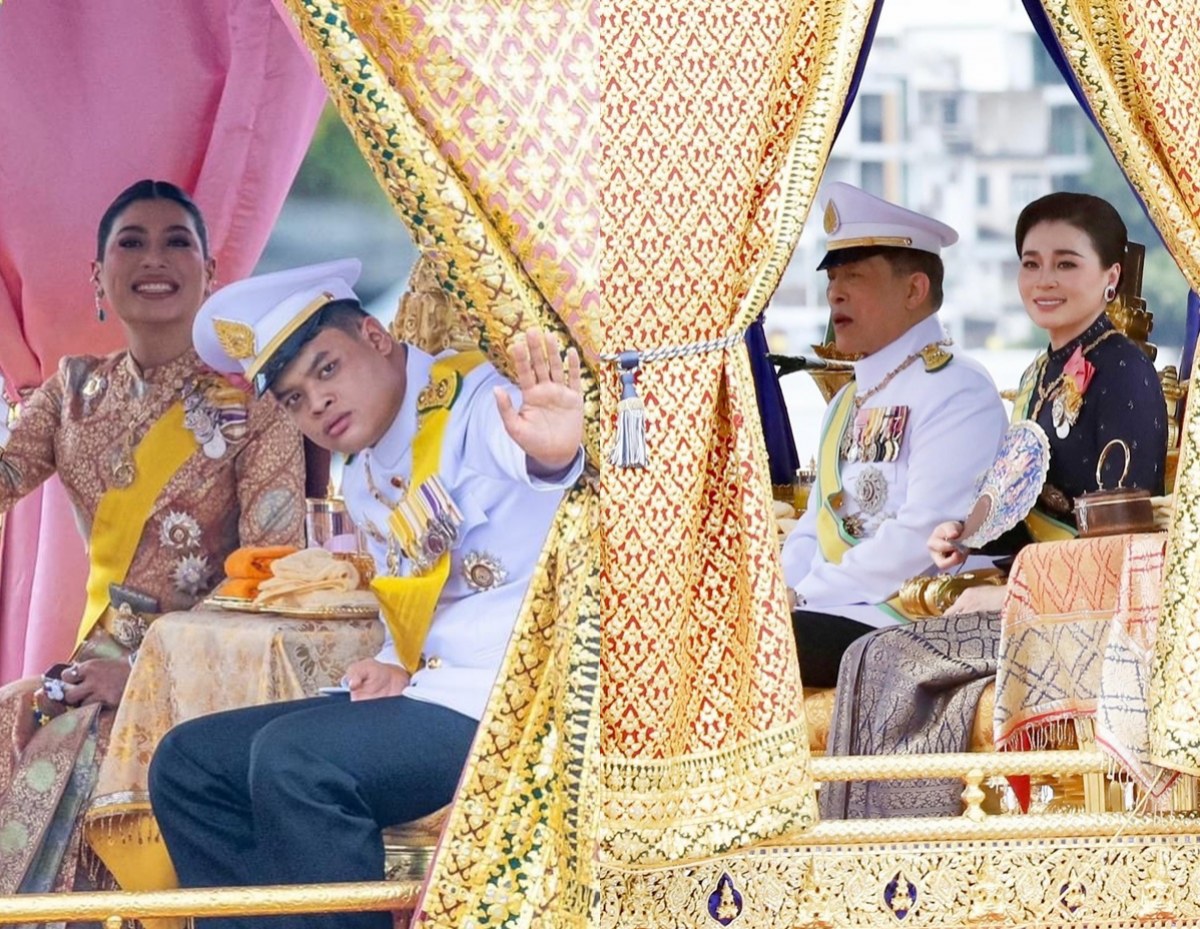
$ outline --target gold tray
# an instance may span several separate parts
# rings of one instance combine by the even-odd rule
[[[231,611],[300,618],[332,619],[372,618],[378,615],[379,610],[378,605],[359,604],[347,605],[331,605],[312,608],[259,605],[248,599],[222,596],[212,596],[203,601],[204,606]]]

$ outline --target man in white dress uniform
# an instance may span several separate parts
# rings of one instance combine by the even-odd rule
[[[979,364],[953,352],[937,314],[942,302],[943,267],[939,250],[956,242],[958,234],[946,224],[879,199],[845,183],[830,184],[825,211],[827,254],[818,268],[828,273],[827,293],[837,349],[857,356],[854,381],[833,398],[823,421],[816,479],[805,514],[787,538],[782,555],[785,579],[794,596],[793,625],[797,640],[803,682],[807,686],[834,687],[842,653],[853,640],[880,626],[906,621],[895,596],[904,580],[933,570],[926,542],[936,524],[963,516],[972,502],[978,479],[993,461],[1006,427],[1006,416],[994,382]]]
[[[583,414],[578,355],[570,349],[564,366],[555,337],[531,330],[512,352],[519,385],[514,386],[478,353],[444,353],[436,358],[396,340],[360,307],[353,290],[359,262],[342,261],[253,278],[222,289],[204,305],[194,325],[197,349],[206,362],[223,371],[241,371],[260,393],[270,390],[313,442],[349,457],[343,481],[347,510],[369,539],[389,635],[380,655],[353,664],[346,674],[347,694],[239,710],[190,721],[170,732],[156,753],[150,776],[153,807],[183,887],[381,880],[385,870],[380,828],[424,817],[449,803],[492,689],[525,593],[562,495],[581,475]],[[392,925],[389,913],[360,913],[292,918],[288,926],[383,929]],[[211,926],[256,926],[256,920],[213,919]]]

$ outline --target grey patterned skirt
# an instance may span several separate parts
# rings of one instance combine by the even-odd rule
[[[842,658],[827,755],[871,755],[959,752],[968,751],[976,708],[986,684],[996,676],[1001,613],[992,611],[930,618],[908,625],[887,627],[855,641]],[[924,779],[911,781],[831,782],[821,787],[820,814],[825,819],[880,817],[956,815],[961,811],[961,779]]]

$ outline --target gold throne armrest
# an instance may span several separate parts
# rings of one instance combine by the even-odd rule
[[[983,586],[1003,586],[1007,579],[1006,574],[996,567],[963,572],[955,575],[923,575],[911,578],[902,585],[898,594],[901,605],[908,614],[915,617],[931,617],[943,615],[967,588]]]

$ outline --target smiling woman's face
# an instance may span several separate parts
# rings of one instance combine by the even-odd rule
[[[190,215],[177,203],[164,199],[136,200],[117,216],[104,248],[103,260],[96,265],[96,276],[106,299],[124,324],[134,330],[190,324],[210,288],[213,260],[205,257],[198,232]]]
[[[1086,330],[1106,308],[1105,290],[1110,286],[1116,287],[1120,277],[1120,264],[1104,267],[1089,235],[1084,230],[1065,222],[1056,220],[1042,222],[1030,228],[1022,244],[1018,287],[1027,313],[1033,322],[1048,333],[1052,347],[1059,348]]]

